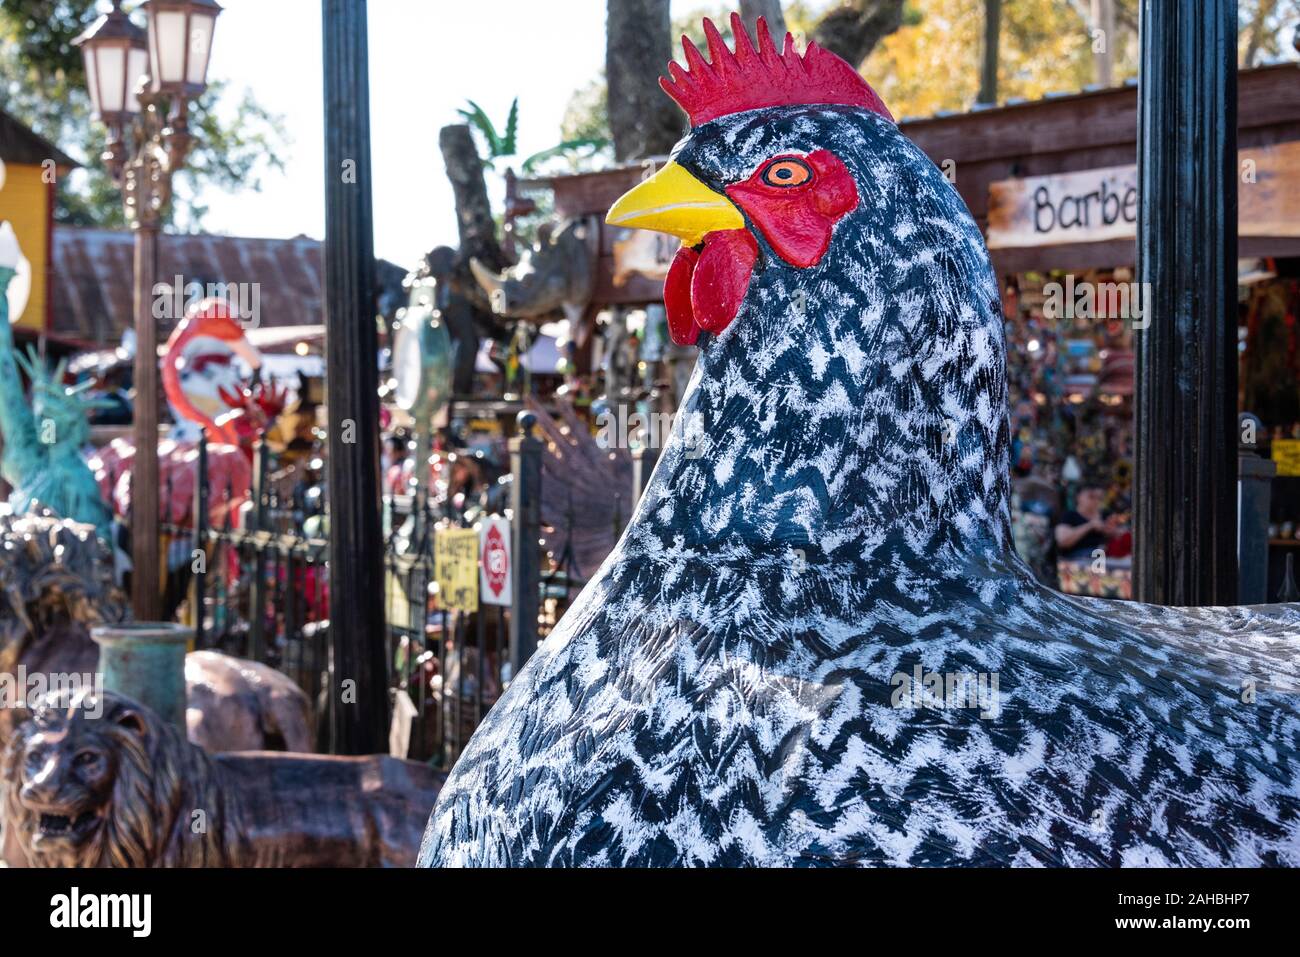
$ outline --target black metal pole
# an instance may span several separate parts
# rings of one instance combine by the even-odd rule
[[[331,749],[340,754],[380,753],[386,750],[388,711],[383,599],[384,591],[383,542],[380,512],[378,371],[372,216],[368,68],[367,7],[365,0],[322,0],[324,71],[326,179],[325,302],[328,422],[329,574],[332,718]]]
[[[260,541],[253,545],[254,552],[253,571],[249,593],[250,613],[249,656],[254,662],[265,663],[266,659],[265,629],[267,614],[266,585],[266,560],[267,550],[264,542]],[[268,447],[264,441],[258,440],[254,447],[252,483],[251,491],[252,505],[245,531],[257,534],[267,531],[266,487]]]
[[[1236,429],[1237,373],[1236,262],[1237,254],[1236,99],[1237,17],[1235,0],[1143,0],[1141,8],[1141,56],[1138,158],[1139,170],[1138,276],[1146,292],[1145,328],[1135,323],[1137,369],[1134,591],[1138,600],[1175,605],[1233,604],[1237,595],[1237,522]]]
[[[205,646],[205,619],[206,587],[209,541],[209,488],[208,437],[206,428],[201,428],[197,448],[195,493],[193,522],[194,532],[194,548],[202,559],[194,575],[194,609],[193,618],[195,631],[194,650],[203,650]]]
[[[536,415],[526,411],[518,415],[519,434],[509,441],[513,478],[511,491],[512,523],[512,553],[515,572],[512,611],[509,636],[512,677],[517,674],[537,648],[541,582],[539,541],[541,532],[540,507],[542,473],[541,462],[543,443],[535,435]]]
[[[632,452],[633,464],[633,490],[632,504],[634,509],[645,491],[657,462],[660,452],[659,443],[661,437],[648,433],[645,440],[647,444],[637,448]]]

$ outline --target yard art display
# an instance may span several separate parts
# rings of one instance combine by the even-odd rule
[[[579,220],[570,220],[546,230],[534,247],[525,251],[518,264],[497,273],[489,269],[479,259],[470,259],[470,265],[475,279],[488,296],[494,313],[504,317],[535,322],[543,321],[559,310],[575,327],[585,312],[594,288],[596,269],[595,231]]]
[[[612,206],[610,224],[670,233],[683,241],[664,290],[673,338],[700,344],[700,360],[679,414],[688,426],[664,448],[647,489],[617,547],[487,716],[454,767],[429,822],[419,860],[424,866],[1300,865],[1300,605],[1181,609],[1067,596],[1041,585],[1014,552],[1011,539],[1005,335],[999,289],[980,230],[945,175],[897,129],[887,108],[852,66],[814,45],[776,47],[761,20],[755,49],[739,17],[733,17],[734,53],[706,20],[709,62],[690,41],[662,86],[688,112],[692,127],[665,167]]]
[[[442,528],[435,531],[434,544],[434,577],[439,589],[439,604],[444,609],[468,613],[477,611],[479,602],[479,568],[478,555],[479,533],[472,529]]]
[[[2,262],[19,260],[20,254],[12,229],[7,222],[0,225],[0,363],[0,436],[4,437],[0,473],[13,488],[8,502],[17,515],[48,508],[59,516],[94,526],[98,535],[110,541],[112,517],[92,473],[81,453],[90,436],[87,412],[109,400],[85,399],[81,394],[91,384],[67,389],[63,383],[65,362],[50,371],[33,348],[24,356],[17,351],[10,322],[8,287],[17,272]],[[29,404],[20,370],[31,383]]]
[[[282,387],[243,379],[235,360],[242,360],[256,374],[262,363],[260,353],[248,342],[237,309],[224,299],[208,298],[194,302],[168,340],[162,363],[162,387],[177,421],[167,438],[158,443],[161,494],[156,496],[162,521],[184,527],[193,523],[194,486],[197,480],[197,444],[201,428],[205,430],[208,444],[209,525],[221,528],[230,512],[237,516],[251,489],[253,448],[285,408],[289,396]],[[135,447],[131,439],[119,438],[97,452],[90,462],[101,490],[119,516],[130,514]]]
[[[183,739],[179,731],[143,705],[114,693],[52,692],[27,714],[0,762],[0,812],[30,867],[410,867],[418,846],[420,820],[436,798],[443,776],[421,763],[380,756],[352,757],[262,753],[212,755]]]
[[[126,617],[125,599],[112,583],[112,562],[106,545],[91,526],[41,515],[0,516],[0,755],[16,727],[29,716],[23,706],[52,689],[73,684],[92,689],[102,678],[98,649],[89,631],[96,624],[120,624]],[[312,750],[311,707],[306,695],[288,676],[267,666],[207,650],[186,655],[184,667],[188,740],[211,753],[283,749],[304,752]],[[27,863],[0,806],[0,861],[16,867]],[[0,788],[6,774],[0,766]]]
[[[236,311],[226,301],[209,298],[193,304],[168,338],[162,363],[163,390],[178,422],[172,437],[183,441],[196,441],[199,426],[207,430],[210,441],[239,446],[242,437],[230,413],[243,408],[240,396],[245,385],[235,360],[242,360],[256,373],[262,362],[260,353],[248,341]]]
[[[513,604],[513,564],[511,552],[511,524],[503,518],[492,517],[482,520],[480,527],[480,595],[482,604],[509,607]]]

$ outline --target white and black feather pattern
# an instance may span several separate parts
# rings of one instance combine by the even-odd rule
[[[420,859],[423,865],[1300,865],[1300,608],[1177,609],[1067,597],[1038,585],[1012,552],[1008,527],[1008,441],[1003,332],[998,291],[979,230],[942,174],[887,121],[861,110],[802,106],[737,114],[693,130],[675,159],[716,189],[744,179],[773,154],[830,148],[853,172],[862,202],[836,229],[829,253],[812,269],[791,269],[766,245],[737,319],[705,348],[682,410],[685,433],[670,443],[620,544],[471,739],[433,810]],[[895,675],[923,672],[997,675],[997,711],[897,707]]]

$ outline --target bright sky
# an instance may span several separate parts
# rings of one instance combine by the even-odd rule
[[[435,244],[455,244],[456,233],[451,191],[443,171],[437,144],[438,128],[457,119],[455,111],[468,97],[481,104],[495,123],[502,124],[514,96],[520,97],[520,155],[525,156],[558,143],[561,119],[571,94],[603,69],[605,0],[370,0],[369,21],[373,183],[376,255],[410,268]],[[320,0],[221,0],[225,9],[218,22],[210,77],[230,80],[232,100],[247,86],[267,109],[283,115],[291,142],[286,151],[286,173],[263,176],[263,191],[203,195],[210,210],[204,225],[212,231],[245,236],[289,237],[303,233],[320,238],[324,231]],[[700,7],[698,0],[674,0],[675,15]]]

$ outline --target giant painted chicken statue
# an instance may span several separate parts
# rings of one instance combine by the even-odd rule
[[[997,286],[979,229],[942,173],[899,132],[882,102],[849,65],[817,47],[776,49],[763,26],[756,50],[734,19],[735,53],[706,21],[710,63],[690,44],[663,87],[690,114],[692,128],[663,169],[612,207],[610,223],[666,231],[684,240],[665,287],[674,336],[702,347],[675,437],[618,547],[477,731],[451,775],[427,826],[422,865],[1300,865],[1300,607],[1181,609],[1068,597],[1040,586],[1013,553],[1008,530],[1008,436],[1003,331]]]

